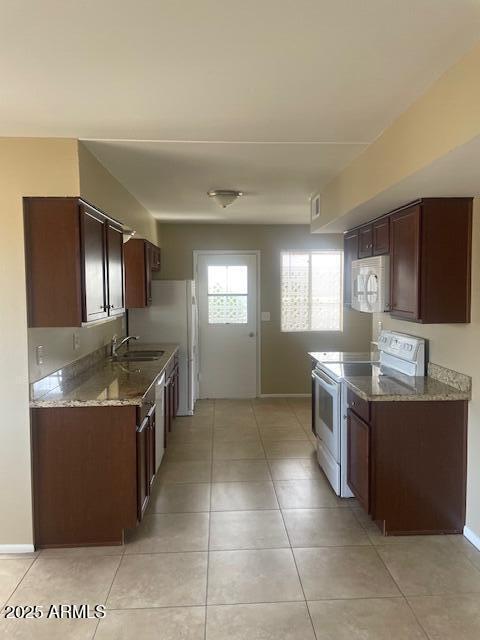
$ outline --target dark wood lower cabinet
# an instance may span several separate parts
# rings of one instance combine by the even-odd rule
[[[179,392],[180,388],[179,383],[179,370],[178,359],[176,356],[171,366],[166,374],[165,391],[165,448],[167,447],[168,439],[168,435],[172,430],[174,421],[178,413],[179,403]]]
[[[149,487],[153,484],[155,478],[156,460],[155,444],[156,438],[156,419],[155,408],[153,408],[148,417],[149,421],[148,426],[147,449],[148,469],[147,475]]]
[[[136,434],[137,446],[137,519],[141,521],[147,505],[150,492],[149,461],[149,418],[147,415],[139,427]]]
[[[123,544],[123,529],[135,527],[143,518],[151,493],[151,488],[156,476],[156,438],[167,438],[178,409],[179,394],[178,373],[178,358],[176,354],[168,364],[166,374],[164,424],[157,423],[155,399],[155,384],[151,385],[140,406],[114,406],[39,408],[32,409],[32,449],[35,542],[36,548]]]
[[[370,429],[369,425],[352,411],[348,409],[347,422],[348,420],[347,435],[347,452],[348,457],[347,482],[360,503],[369,514],[370,511],[370,478],[369,480],[370,468],[369,460],[370,452]]]
[[[467,401],[431,401],[371,402],[369,424],[359,416],[352,405],[356,394],[349,394],[348,427],[348,454],[347,477],[349,486],[362,505],[386,535],[462,533],[465,522],[467,439]]]
[[[137,519],[137,455],[136,406],[123,407],[45,408],[32,410],[32,449],[35,542],[36,548],[51,547],[122,544],[123,529],[135,526]]]

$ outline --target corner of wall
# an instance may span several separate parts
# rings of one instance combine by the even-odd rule
[[[157,244],[157,230],[156,219],[100,161],[87,147],[82,141],[78,141],[78,157],[80,192],[81,197],[97,206],[121,222],[137,231],[137,235]]]

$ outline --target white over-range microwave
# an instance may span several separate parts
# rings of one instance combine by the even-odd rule
[[[389,255],[385,255],[375,257],[353,260],[351,268],[352,296],[351,304],[352,308],[364,312],[370,313],[388,311],[389,309],[390,292]]]

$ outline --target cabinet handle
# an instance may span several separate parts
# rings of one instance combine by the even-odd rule
[[[148,426],[149,421],[147,420],[149,419],[145,419],[142,423],[140,427],[137,430],[138,433],[142,433]]]

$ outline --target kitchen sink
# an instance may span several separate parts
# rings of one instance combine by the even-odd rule
[[[165,352],[162,350],[129,350],[125,352],[112,357],[112,361],[124,362],[133,361],[152,361],[157,360],[161,358]]]

